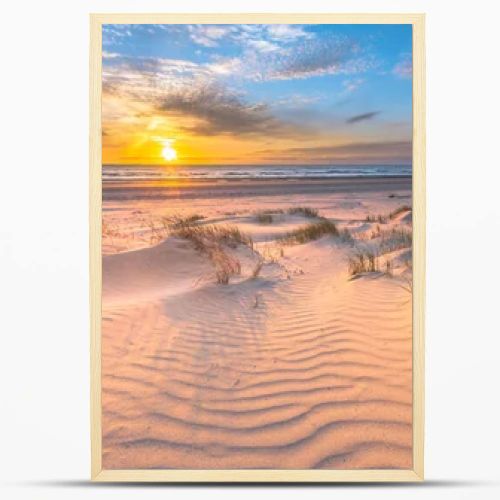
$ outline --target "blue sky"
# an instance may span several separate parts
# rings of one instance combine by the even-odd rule
[[[175,145],[179,163],[262,163],[411,163],[412,95],[411,59],[412,41],[411,25],[104,25],[103,30],[103,156],[108,162],[129,163],[157,163],[162,161],[160,152],[163,144]]]

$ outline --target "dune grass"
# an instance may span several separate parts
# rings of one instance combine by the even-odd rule
[[[181,228],[186,226],[190,226],[206,218],[205,216],[198,214],[193,214],[188,216],[173,215],[166,217],[162,218],[163,225],[171,229],[176,229]]]
[[[377,222],[381,224],[385,224],[392,220],[400,214],[406,211],[412,210],[411,206],[403,205],[394,210],[387,215],[372,215],[370,214],[366,216],[365,220],[368,222]]]
[[[234,249],[241,244],[249,247],[253,249],[253,241],[251,237],[245,233],[241,232],[237,226],[229,225],[220,226],[214,225],[199,225],[187,224],[172,230],[171,235],[192,241],[197,249],[203,250],[208,247],[218,244],[222,244]]]
[[[314,218],[318,217],[318,210],[308,207],[303,206],[300,206],[296,207],[292,207],[287,210],[287,213],[291,215],[301,215],[308,218]]]
[[[379,267],[378,257],[376,253],[371,251],[364,250],[360,250],[353,256],[349,257],[348,262],[348,271],[351,277],[354,277],[360,274],[368,272],[376,272],[380,270]]]
[[[271,224],[273,221],[273,216],[271,213],[265,212],[260,212],[256,214],[257,223],[258,222],[261,224]]]
[[[210,259],[215,268],[216,279],[218,284],[228,284],[231,276],[240,274],[241,270],[241,264],[236,258],[228,254],[224,247],[235,248],[239,245],[245,245],[253,250],[253,242],[251,237],[242,232],[235,226],[195,225],[192,223],[187,223],[171,231],[171,235],[191,241],[194,245],[195,249],[207,255]]]
[[[252,272],[251,277],[252,279],[256,279],[259,275],[262,268],[265,262],[264,263],[264,259],[260,258],[259,259],[255,267]]]
[[[278,214],[283,214],[285,210],[281,209],[266,209],[258,211],[258,213],[275,215]]]
[[[372,215],[367,215],[365,220],[368,222],[377,222],[381,224],[383,224],[387,223],[387,218],[379,214],[379,215],[376,216]]]
[[[407,211],[411,211],[411,207],[407,205],[402,205],[385,216],[379,215],[377,216],[369,215],[365,218],[367,222],[379,222],[367,238],[362,236],[361,239],[368,239],[372,240],[369,249],[358,249],[355,254],[348,259],[348,272],[353,277],[363,273],[383,271],[387,276],[393,276],[393,263],[386,254],[399,250],[410,248],[412,247],[412,229],[403,224],[384,226],[401,214]]]
[[[400,214],[406,211],[411,211],[412,209],[412,207],[407,205],[404,205],[399,207],[393,211],[388,215],[388,218],[392,220],[393,219]]]
[[[102,223],[102,232],[103,242],[109,240],[111,247],[116,250],[117,248],[117,240],[123,239],[125,235],[121,232],[116,224],[111,224],[104,221]]]
[[[379,246],[379,253],[383,254],[406,248],[412,248],[412,231],[405,228],[393,228],[392,230],[386,231],[380,231],[378,235],[380,239]]]
[[[229,283],[231,276],[237,275],[241,273],[241,265],[239,260],[229,255],[220,247],[216,247],[209,250],[208,254],[215,268],[216,279],[217,283],[226,285]]]
[[[317,210],[310,207],[302,206],[296,207],[291,207],[286,210],[287,214],[292,215],[299,215],[308,218],[318,218],[319,216]],[[257,212],[256,216],[258,222],[264,224],[268,224],[273,222],[273,216],[279,214],[285,213],[282,209],[270,209]]]
[[[315,240],[325,235],[339,236],[340,234],[336,224],[326,219],[322,219],[321,221],[302,226],[288,233],[279,240],[288,244],[295,244],[293,243],[302,244]]]
[[[394,228],[390,230],[379,230],[375,237],[379,240],[374,242],[375,248],[368,250],[359,250],[352,256],[348,260],[348,271],[351,276],[355,276],[365,272],[377,272],[381,270],[379,262],[380,258],[386,254],[402,249],[411,248],[412,244],[412,232],[404,228]],[[392,275],[392,263],[386,256],[385,261],[385,267],[384,272],[388,275]]]

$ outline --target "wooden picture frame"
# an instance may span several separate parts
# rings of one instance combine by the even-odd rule
[[[91,478],[95,481],[120,482],[124,481],[167,482],[362,482],[386,481],[401,482],[422,481],[424,477],[424,334],[425,299],[425,73],[424,14],[91,14],[90,19],[90,300],[91,322],[90,346],[91,378]],[[106,470],[102,468],[101,417],[101,300],[102,278],[101,235],[102,197],[101,164],[101,88],[102,54],[102,25],[111,24],[142,24],[189,24],[193,23],[206,24],[253,24],[411,24],[413,28],[413,256],[413,399],[413,468],[406,470],[383,469],[379,470],[199,470]]]

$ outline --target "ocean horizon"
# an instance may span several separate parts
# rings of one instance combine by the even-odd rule
[[[188,179],[222,180],[227,179],[257,179],[326,178],[385,177],[412,177],[412,165],[295,165],[198,165],[194,166],[176,165],[102,165],[102,178],[104,182],[119,181],[142,181]]]

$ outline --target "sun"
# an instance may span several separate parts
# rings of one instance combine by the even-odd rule
[[[177,153],[174,148],[172,148],[170,144],[166,144],[163,148],[161,153],[163,158],[167,161],[172,161],[177,159]]]

